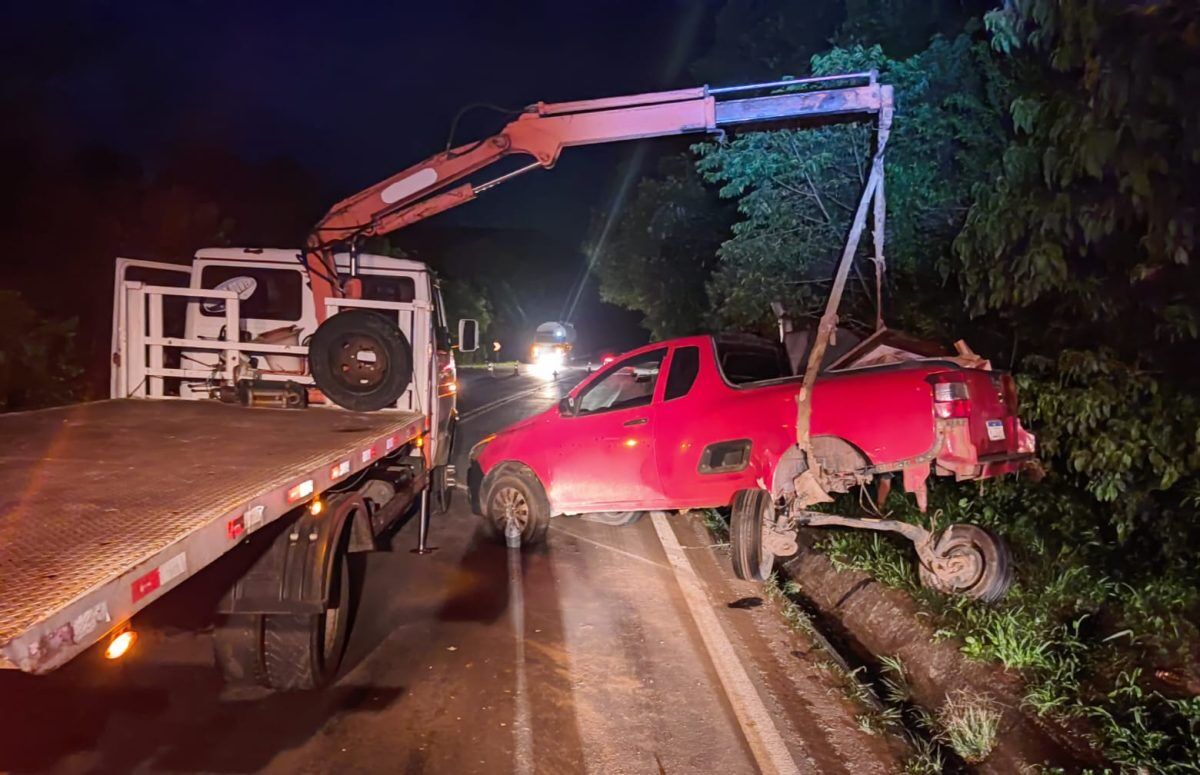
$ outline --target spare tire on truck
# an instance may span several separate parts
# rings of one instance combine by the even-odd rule
[[[313,334],[309,346],[310,369],[317,387],[335,404],[354,411],[373,411],[393,405],[412,382],[412,348],[404,334],[391,320],[373,311],[351,309],[337,314],[324,321]]]

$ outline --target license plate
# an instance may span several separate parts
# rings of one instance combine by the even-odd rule
[[[988,439],[992,441],[1003,441],[1006,437],[1003,420],[986,420],[986,426]]]

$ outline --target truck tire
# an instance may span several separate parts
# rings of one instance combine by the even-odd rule
[[[309,345],[309,363],[314,382],[326,397],[340,406],[355,411],[373,411],[393,405],[410,385],[413,375],[411,345],[401,330],[388,318],[369,310],[351,309],[337,314],[325,320],[312,335]]]
[[[268,614],[263,616],[263,660],[266,682],[271,688],[283,691],[316,689],[331,681],[339,667],[348,636],[350,612],[350,576],[344,540],[339,549],[331,582],[329,607],[323,614]]]
[[[493,535],[500,540],[506,540],[508,527],[511,521],[520,531],[521,546],[541,544],[545,541],[550,519],[548,500],[541,484],[533,473],[524,467],[510,467],[495,470],[485,478],[482,487],[482,503],[484,519]]]
[[[769,492],[763,489],[753,488],[738,491],[733,498],[730,531],[732,562],[735,575],[742,580],[763,581],[770,575],[774,561],[774,555],[764,547],[762,539],[765,522],[773,518],[774,505]]]
[[[933,552],[944,558],[962,558],[970,572],[965,572],[958,577],[943,577],[936,574],[922,563],[918,564],[918,575],[923,586],[948,594],[962,595],[987,603],[997,602],[1006,594],[1013,581],[1012,558],[1006,542],[992,531],[970,524],[957,523],[949,526],[937,539]]]
[[[232,614],[224,617],[217,624],[213,633],[213,646],[215,662],[226,684],[233,686],[267,685],[266,669],[263,660],[263,614]]]

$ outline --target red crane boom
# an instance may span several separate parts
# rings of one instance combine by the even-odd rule
[[[326,298],[360,295],[357,279],[341,280],[336,271],[332,252],[340,243],[353,247],[365,237],[389,233],[474,199],[480,193],[532,169],[553,167],[562,151],[567,147],[687,134],[719,134],[729,127],[841,116],[880,116],[881,124],[890,122],[892,95],[890,86],[877,83],[875,71],[712,89],[705,87],[590,100],[532,105],[492,137],[450,149],[430,157],[335,204],[311,232],[304,255],[319,320],[326,319]],[[530,163],[477,185],[464,179],[509,156],[528,156]],[[732,99],[728,95],[836,82],[858,85],[807,91],[793,91]]]

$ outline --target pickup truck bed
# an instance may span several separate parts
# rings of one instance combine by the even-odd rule
[[[285,410],[252,409],[206,401],[110,400],[0,417],[0,666],[42,673],[66,661],[153,600],[240,543],[244,536],[419,436],[424,431],[424,416],[406,412],[356,414],[330,409]]]

